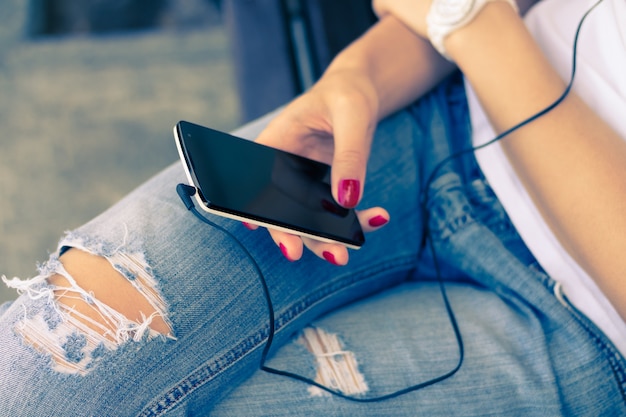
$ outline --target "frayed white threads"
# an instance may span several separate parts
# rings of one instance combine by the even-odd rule
[[[149,303],[154,308],[154,312],[148,316],[142,313],[139,321],[131,320],[105,303],[97,299],[94,294],[81,288],[76,281],[65,269],[55,256],[41,269],[39,276],[26,280],[1,278],[6,285],[17,290],[21,294],[27,294],[31,300],[42,300],[33,304],[24,304],[24,319],[17,323],[15,330],[22,338],[40,352],[51,355],[54,370],[62,373],[86,375],[105,351],[114,351],[120,345],[130,341],[141,342],[164,336],[174,340],[166,313],[167,306],[157,290],[157,284],[142,254],[126,254],[118,252],[106,258],[116,270],[120,272]],[[156,317],[160,317],[168,326],[169,332],[165,336],[149,327]],[[62,276],[65,280],[59,285],[51,285],[48,279],[54,275]],[[89,307],[79,311],[72,300]]]
[[[315,381],[327,387],[341,392],[347,395],[356,395],[366,393],[369,389],[364,377],[359,371],[357,362],[355,356],[352,352],[344,350],[343,346],[337,335],[328,333],[321,329],[313,327],[309,327],[304,329],[298,340],[307,350],[313,354],[317,362],[317,373]],[[320,396],[327,393],[315,386],[311,386],[308,391],[314,396]]]

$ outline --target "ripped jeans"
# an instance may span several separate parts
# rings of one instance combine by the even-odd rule
[[[626,363],[604,335],[561,296],[558,285],[542,271],[515,231],[471,155],[447,165],[430,185],[427,229],[419,199],[421,188],[436,163],[451,153],[469,146],[469,123],[462,82],[448,81],[416,104],[380,123],[371,153],[363,206],[380,205],[390,211],[391,221],[385,228],[368,236],[364,248],[352,252],[349,265],[338,268],[308,253],[295,264],[285,259],[265,231],[248,232],[240,223],[219,218],[210,218],[231,232],[256,259],[267,281],[274,306],[276,333],[267,366],[300,374],[347,394],[370,398],[383,395],[444,375],[456,366],[461,353],[438,287],[433,252],[420,250],[426,229],[430,233],[437,262],[462,336],[464,359],[460,370],[451,377],[427,387],[383,402],[357,403],[329,395],[302,382],[258,370],[268,334],[268,312],[259,280],[251,261],[228,236],[202,223],[186,210],[176,194],[175,185],[185,180],[180,164],[174,164],[88,224],[64,236],[57,251],[32,280],[5,280],[23,292],[20,298],[0,311],[0,416],[277,416],[552,415],[625,415]],[[155,313],[131,320],[77,285],[57,259],[68,247],[104,257],[124,278],[125,286],[141,293]],[[54,298],[61,291],[92,306],[92,317],[80,317]],[[149,327],[155,316],[162,318],[169,331],[157,332]],[[236,133],[253,138],[261,126],[255,124]],[[66,278],[63,284],[50,285],[48,278],[55,273]]]

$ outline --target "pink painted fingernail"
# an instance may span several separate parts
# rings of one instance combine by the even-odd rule
[[[324,251],[322,255],[326,261],[334,265],[339,265],[336,260],[334,254],[328,251]]]
[[[292,262],[293,262],[293,259],[290,258],[288,254],[287,249],[282,243],[279,243],[279,247],[284,257],[288,260]]]
[[[356,206],[358,202],[359,198],[360,190],[360,181],[353,179],[344,179],[339,182],[338,195],[338,202],[343,206],[348,208],[352,208]]]
[[[374,217],[370,219],[369,218],[368,224],[373,227],[379,227],[385,225],[388,221],[389,220],[380,215],[378,215]]]
[[[245,222],[242,222],[243,226],[247,228],[249,230],[254,230],[254,228],[249,224]]]

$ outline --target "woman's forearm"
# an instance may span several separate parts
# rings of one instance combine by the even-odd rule
[[[575,95],[571,94],[555,109],[543,117],[513,133],[503,143],[504,149],[535,203],[561,243],[596,281],[624,319],[626,315],[626,259],[622,254],[626,244],[626,146],[624,140],[616,133]],[[500,133],[523,120],[550,104],[560,96],[565,86],[537,46],[519,18],[505,2],[493,2],[488,4],[472,23],[451,35],[446,41],[448,51],[473,86],[494,127]]]
[[[343,71],[347,76],[355,71],[366,75],[371,80],[377,95],[379,114],[380,119],[407,105],[428,91],[453,71],[455,67],[436,53],[427,41],[416,35],[393,16],[386,16],[338,55],[327,69],[326,74],[336,74]]]

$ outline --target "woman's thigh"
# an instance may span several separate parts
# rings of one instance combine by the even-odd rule
[[[475,416],[495,415],[528,416],[579,416],[624,415],[626,408],[624,393],[624,360],[601,336],[593,331],[588,322],[545,291],[543,295],[527,296],[503,285],[499,292],[461,276],[457,281],[447,276],[445,289],[462,341],[462,349],[456,335],[438,283],[431,280],[406,282],[332,312],[313,322],[293,341],[282,348],[268,363],[270,367],[303,376],[342,393],[361,399],[370,399],[394,393],[416,385],[428,385],[385,401],[355,402],[326,393],[308,384],[284,376],[258,371],[212,410],[211,415],[222,417],[249,415],[281,417],[318,415],[331,416]],[[500,261],[501,272],[489,275],[498,279],[513,271]],[[513,272],[517,279],[521,274]]]
[[[174,187],[185,178],[177,163],[148,182],[99,217],[64,237],[60,244],[61,252],[70,247],[106,259],[124,279],[124,286],[112,283],[110,290],[114,299],[116,291],[137,291],[169,325],[170,332],[163,334],[150,329],[150,316],[134,321],[121,316],[114,306],[100,301],[96,295],[77,287],[55,253],[32,280],[12,284],[25,292],[0,318],[0,388],[0,408],[16,415],[154,415],[171,410],[173,414],[206,410],[258,368],[269,327],[268,309],[258,274],[250,257],[240,248],[235,239],[245,247],[258,264],[269,287],[276,319],[276,347],[310,320],[334,308],[405,280],[415,267],[423,228],[418,205],[420,177],[415,162],[424,137],[411,116],[401,113],[380,124],[372,152],[363,205],[382,205],[390,212],[391,221],[384,229],[368,237],[363,249],[353,252],[348,267],[336,267],[308,253],[300,262],[291,263],[282,256],[265,231],[249,231],[236,222],[218,218],[211,219],[230,232],[230,236],[200,222],[181,204]],[[72,307],[71,296],[92,307],[92,318],[81,317]],[[64,290],[50,285],[47,279],[56,273],[65,277]],[[71,294],[62,305],[57,300],[60,293]]]
[[[530,308],[520,311],[492,292],[467,282],[446,282],[446,291],[457,319],[463,342],[463,365],[452,377],[407,394],[382,401],[362,403],[339,398],[299,381],[259,371],[217,406],[210,414],[219,417],[251,415],[249,410],[261,410],[257,416],[297,416],[320,415],[328,416],[503,415],[561,415],[565,408],[551,361],[548,345],[542,329]],[[444,304],[439,286],[436,282],[408,282],[336,311],[312,323],[298,339],[281,349],[268,365],[279,369],[294,372],[358,398],[375,398],[436,379],[451,372],[459,363],[461,351]]]

